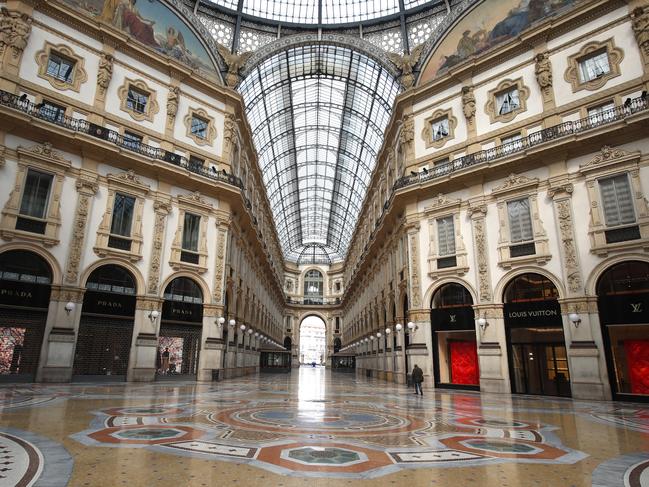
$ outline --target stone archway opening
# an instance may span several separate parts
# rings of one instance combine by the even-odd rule
[[[324,365],[326,358],[326,326],[324,320],[318,316],[312,315],[304,318],[300,325],[300,364],[317,365]]]

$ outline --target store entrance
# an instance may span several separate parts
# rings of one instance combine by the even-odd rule
[[[504,315],[512,393],[571,397],[569,366],[557,289],[550,280],[539,274],[528,273],[514,278],[505,289],[504,298]]]
[[[47,317],[52,281],[52,272],[47,262],[37,254],[24,250],[12,250],[0,254],[0,381],[34,381],[37,370]]]
[[[559,396],[570,397],[570,377],[567,362],[567,354],[565,345],[557,340],[555,342],[537,343],[530,342],[524,343],[511,343],[511,349],[513,366],[512,389],[513,393]],[[561,334],[561,340],[564,331],[551,329],[544,330],[518,329],[516,334],[528,336],[522,340],[530,339],[547,340],[553,338],[547,335]],[[512,342],[519,338],[515,337]]]
[[[161,323],[158,338],[156,376],[157,380],[166,379],[176,380],[181,379],[195,380],[197,376],[201,345],[203,312],[203,294],[197,283],[188,278],[182,277],[173,280],[165,289]]]

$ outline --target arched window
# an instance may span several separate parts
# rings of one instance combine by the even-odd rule
[[[626,261],[615,265],[606,270],[597,283],[597,296],[633,294],[649,292],[649,263],[638,261]]]
[[[25,250],[11,250],[0,254],[0,279],[29,283],[46,284],[51,284],[52,280],[52,271],[47,261],[37,254],[33,252]]]
[[[285,349],[290,351],[292,348],[292,340],[290,337],[286,336],[283,344]]]
[[[317,270],[313,269],[306,272],[304,279],[304,292],[305,304],[322,304],[324,281],[322,273]]]
[[[434,294],[431,300],[431,308],[435,309],[439,309],[470,306],[473,304],[472,298],[468,290],[462,285],[455,283],[449,283],[439,288]]]
[[[504,303],[510,303],[558,299],[559,295],[557,288],[547,277],[534,273],[527,273],[515,277],[507,286],[504,292]]]
[[[89,290],[119,294],[123,294],[136,295],[136,285],[134,277],[129,271],[122,267],[117,265],[104,265],[94,270],[89,276],[85,287]]]
[[[197,304],[203,304],[203,295],[199,285],[191,279],[183,277],[179,277],[171,281],[166,288],[164,294],[164,299],[170,301],[183,302]]]

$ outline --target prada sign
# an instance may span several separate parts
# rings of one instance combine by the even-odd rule
[[[543,326],[548,327],[553,326],[560,327],[563,325],[560,306],[557,300],[546,300],[544,301],[535,301],[519,303],[508,303],[504,304],[504,316],[506,326],[515,327]]]
[[[455,308],[437,309],[431,309],[431,323],[432,329],[440,331],[445,330],[475,330],[475,320],[473,308],[469,306]]]
[[[88,313],[123,316],[134,316],[135,312],[136,298],[134,295],[119,294],[92,291],[88,290],[84,295],[83,312]]]
[[[649,324],[649,293],[643,294],[638,294],[603,296],[598,299],[598,307],[601,324]]]
[[[39,308],[48,308],[50,296],[50,286],[41,284],[23,282],[6,280],[0,280],[0,304],[4,305],[13,306]]]
[[[202,323],[203,313],[203,308],[202,304],[189,303],[176,301],[166,301],[163,303],[162,316],[163,320],[188,322],[195,323]]]

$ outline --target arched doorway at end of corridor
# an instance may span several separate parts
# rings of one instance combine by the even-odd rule
[[[10,250],[0,254],[0,381],[33,381],[36,375],[46,324],[53,276],[51,268],[47,261],[35,253],[27,250]]]
[[[503,297],[504,305],[504,316],[512,393],[570,397],[571,393],[570,376],[560,305],[558,301],[559,293],[553,282],[545,276],[535,273],[527,273],[515,277],[506,286]]]
[[[471,295],[465,287],[456,283],[448,283],[436,290],[431,300],[431,324],[433,343],[435,387],[479,389],[479,371],[473,302]]]
[[[300,364],[320,365],[324,365],[326,360],[326,325],[322,318],[316,315],[309,315],[303,319],[300,325],[299,352]]]

